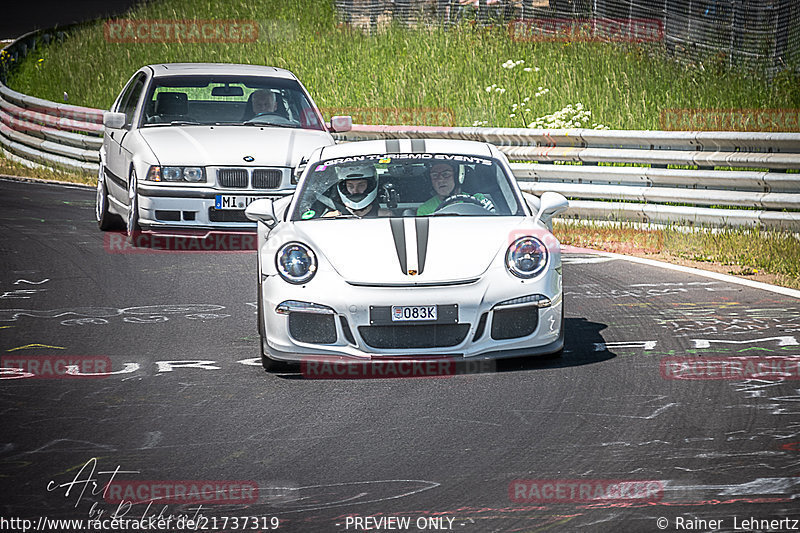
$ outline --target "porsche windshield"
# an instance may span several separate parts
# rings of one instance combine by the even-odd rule
[[[296,80],[266,77],[210,76],[193,75],[189,76],[172,76],[155,78],[145,101],[141,126],[147,127],[151,126],[204,124],[235,124],[324,130],[321,119]]]
[[[502,167],[496,160],[486,157],[443,154],[416,153],[412,154],[383,154],[347,157],[319,162],[309,169],[292,216],[292,220],[303,220],[327,218],[355,218],[437,216],[517,216],[523,214],[513,187]]]

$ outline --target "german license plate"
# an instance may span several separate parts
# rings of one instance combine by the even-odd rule
[[[438,319],[437,306],[433,305],[427,306],[392,306],[392,314],[391,312],[392,321],[434,321]]]
[[[251,203],[257,200],[268,197],[260,196],[247,196],[225,195],[216,195],[215,200],[215,208],[218,210],[243,210]]]

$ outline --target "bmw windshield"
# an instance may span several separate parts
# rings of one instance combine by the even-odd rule
[[[142,123],[142,127],[172,125],[219,125],[230,124],[324,130],[322,120],[297,81],[283,78],[259,77],[193,75],[160,77],[155,78],[145,102]]]
[[[304,181],[291,220],[302,220],[332,218],[373,218],[435,216],[520,216],[524,214],[509,179],[498,161],[485,157],[447,154],[415,153],[411,154],[382,154],[346,157],[319,162],[309,169]]]

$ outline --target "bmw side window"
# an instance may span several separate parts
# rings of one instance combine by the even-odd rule
[[[131,78],[125,87],[112,110],[115,112],[120,112],[124,105],[127,101],[129,97],[131,92],[136,84],[137,78],[139,77]]]
[[[132,125],[134,114],[144,86],[144,76],[140,75],[133,83],[130,92],[124,96],[120,106],[119,112],[126,114],[126,128],[128,128]]]

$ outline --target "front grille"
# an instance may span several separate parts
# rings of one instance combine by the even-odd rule
[[[290,312],[288,317],[289,333],[291,337],[300,342],[319,344],[330,344],[336,342],[337,336],[334,319],[334,315],[328,314],[327,315],[312,313]]]
[[[523,337],[532,334],[536,329],[538,325],[539,309],[537,306],[528,306],[526,307],[495,310],[493,314],[491,332],[491,337],[496,340],[510,339]]]
[[[470,328],[470,324],[437,324],[433,325],[374,326],[360,326],[358,330],[365,343],[372,348],[385,349],[415,349],[449,347],[458,345],[464,340]]]
[[[282,172],[277,169],[255,169],[253,172],[253,188],[258,189],[274,189],[280,186],[282,178]]]
[[[210,207],[208,212],[209,220],[212,222],[250,222],[245,215],[244,210],[218,210],[213,207]]]
[[[217,169],[217,180],[220,186],[230,188],[246,188],[248,183],[248,173],[246,169],[240,168]]]

